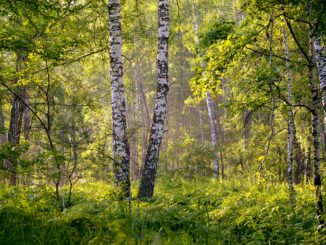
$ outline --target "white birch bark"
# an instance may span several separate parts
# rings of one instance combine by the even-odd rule
[[[324,120],[326,123],[326,56],[324,53],[324,47],[321,43],[320,41],[320,37],[316,37],[314,41],[315,60],[317,65],[318,70],[318,74],[319,78],[320,89],[322,93],[322,101],[324,112]]]
[[[320,140],[319,125],[319,120],[318,109],[319,103],[318,91],[315,79],[315,66],[317,61],[317,64],[319,79],[322,74],[320,72],[324,69],[321,65],[321,57],[316,57],[322,55],[322,49],[318,48],[319,40],[320,39],[316,39],[313,22],[310,18],[308,37],[309,37],[309,54],[310,58],[309,67],[309,77],[311,85],[312,103],[312,107],[311,111],[312,115],[312,124],[313,150],[313,174],[316,198],[316,216],[319,223],[324,225],[324,221],[321,216],[324,211],[322,196],[322,188],[320,168],[320,145],[319,138]],[[313,5],[313,0],[308,1],[308,11],[309,17],[312,17]],[[320,85],[324,86],[321,84],[322,80],[320,80]],[[322,91],[325,88],[321,87]],[[316,53],[316,49],[318,49]]]
[[[213,145],[214,161],[214,174],[217,180],[219,177],[219,166],[217,140],[217,134],[214,109],[214,104],[213,100],[209,91],[207,91],[206,94],[206,101],[209,117],[211,133],[212,145]],[[194,26],[195,41],[199,48],[200,44],[200,43],[198,35],[198,18],[195,14],[195,19],[194,17],[192,21]],[[200,58],[202,61],[202,55],[199,51]],[[201,61],[202,62],[201,66],[203,67],[205,66],[203,62]],[[194,5],[193,8],[195,8]],[[202,75],[205,76],[205,74]]]
[[[214,155],[214,168],[215,172],[214,173],[217,180],[219,177],[219,163],[218,158],[217,139],[217,132],[216,128],[214,106],[214,102],[211,96],[210,92],[206,92],[206,99],[209,117],[211,132],[212,143],[213,147]]]
[[[282,29],[283,35],[283,40],[285,52],[286,64],[287,79],[288,91],[288,101],[290,105],[288,114],[289,118],[288,127],[288,133],[287,154],[288,164],[287,175],[290,192],[290,204],[292,205],[294,201],[293,188],[293,179],[292,175],[293,171],[293,148],[294,126],[294,121],[293,104],[292,83],[292,76],[289,59],[290,61],[290,57],[289,50],[287,39],[287,36],[285,27],[283,25]]]
[[[120,16],[120,0],[109,0],[108,6],[109,10],[109,21],[110,43],[110,61],[111,71],[110,69],[112,92],[112,97],[111,101],[112,107],[113,134],[114,164],[114,168],[116,184],[124,190],[126,197],[130,197],[130,182],[129,178],[130,164],[130,156],[129,147],[126,134],[126,106],[124,89],[123,84],[122,44]]]
[[[168,50],[169,28],[169,0],[158,0],[158,42],[157,65],[157,90],[153,120],[149,142],[148,150],[147,151],[143,173],[141,179],[138,197],[151,197],[153,196],[157,167],[157,165],[163,134],[164,125],[167,112],[167,95],[169,90],[168,77]]]
[[[321,215],[323,212],[323,207],[321,187],[320,161],[320,143],[319,138],[320,140],[319,125],[318,106],[319,104],[318,91],[317,87],[315,83],[315,71],[314,67],[315,67],[314,61],[315,57],[315,50],[314,46],[315,42],[313,34],[312,36],[313,31],[311,27],[309,31],[310,43],[310,53],[311,61],[309,65],[309,78],[311,86],[312,104],[311,108],[312,118],[312,126],[313,148],[313,171],[314,185],[316,189],[316,212],[318,221],[321,222]],[[309,9],[311,14],[311,1]]]

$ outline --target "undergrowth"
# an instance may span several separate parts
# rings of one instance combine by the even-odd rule
[[[326,243],[325,234],[318,233],[315,216],[314,203],[315,199],[313,185],[301,185],[295,186],[295,205],[289,206],[288,188],[286,184],[247,180],[219,181],[203,179],[199,180],[186,180],[180,177],[166,176],[161,178],[157,184],[155,196],[152,200],[140,201],[135,198],[131,201],[121,201],[114,191],[114,187],[103,182],[79,184],[73,192],[73,205],[61,212],[57,204],[53,189],[42,187],[21,187],[11,188],[0,185],[0,244],[142,244],[322,244]],[[133,193],[136,193],[136,185]]]

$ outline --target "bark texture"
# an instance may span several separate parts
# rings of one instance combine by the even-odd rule
[[[294,118],[293,107],[292,80],[292,75],[289,62],[290,58],[289,49],[287,40],[287,36],[285,27],[284,26],[282,30],[283,32],[283,40],[285,52],[286,64],[288,95],[288,101],[290,105],[289,108],[288,115],[289,119],[288,124],[288,134],[287,153],[288,167],[287,172],[287,176],[290,192],[290,204],[293,204],[293,197],[294,199],[293,190],[294,192],[293,185],[293,153],[293,149],[294,127]]]
[[[123,84],[122,44],[120,16],[120,0],[109,0],[108,6],[109,10],[109,21],[110,43],[110,63],[111,69],[110,73],[111,77],[112,95],[112,102],[111,100],[112,108],[113,134],[114,164],[114,168],[116,184],[121,187],[127,197],[130,197],[130,181],[129,177],[130,165],[130,155],[126,132],[126,106],[124,89]]]
[[[31,116],[30,109],[26,106],[25,106],[24,113],[24,117],[23,115],[24,121],[24,134],[25,140],[28,140],[29,136],[29,132],[31,127]],[[28,91],[26,90],[24,101],[25,101],[25,105],[28,105],[29,105],[29,100]]]
[[[320,162],[320,145],[319,138],[320,140],[319,127],[319,120],[318,109],[319,103],[318,91],[315,76],[315,72],[316,56],[321,55],[322,49],[316,53],[316,44],[318,43],[318,39],[316,39],[315,32],[312,21],[310,21],[310,26],[308,34],[309,36],[309,54],[310,58],[309,65],[309,77],[311,85],[312,103],[312,111],[311,109],[312,117],[312,126],[313,148],[313,176],[315,189],[316,199],[316,215],[317,219],[320,224],[324,224],[324,221],[321,216],[323,212],[323,206],[321,185]],[[308,7],[309,15],[311,18],[313,7],[313,0],[308,1]],[[319,72],[319,66],[318,69]]]
[[[324,120],[326,120],[326,57],[323,51],[324,51],[324,47],[321,45],[320,38],[316,38],[314,42],[315,60],[317,65],[320,87],[322,94],[322,101],[324,112]]]
[[[319,104],[318,91],[315,80],[315,73],[314,66],[315,68],[314,62],[309,63],[309,77],[311,85],[312,103],[312,111],[311,109],[312,117],[312,127],[313,149],[313,175],[314,183],[316,190],[316,211],[317,219],[322,223],[321,215],[323,212],[322,194],[321,187],[320,163],[320,142],[319,125],[318,106]],[[314,45],[313,35],[311,35],[312,30],[310,30],[310,54],[312,58],[312,61],[315,56],[313,47]]]
[[[0,103],[0,145],[4,144],[5,142],[6,144],[7,138],[5,131],[4,118],[2,109],[2,105]]]
[[[25,104],[23,102],[26,92],[26,88],[23,86],[17,86],[14,90],[15,93],[12,100],[12,104],[10,117],[10,121],[8,135],[8,141],[12,149],[13,149],[19,145],[21,133],[23,114],[25,108]],[[17,185],[17,175],[16,170],[17,164],[17,160],[14,156],[10,156],[7,162],[7,167],[9,171],[10,177],[9,175],[9,180],[11,185]],[[23,71],[24,63],[27,59],[28,55],[24,52],[22,52],[17,54],[17,58],[16,65],[17,74]],[[19,76],[16,80],[19,81]]]
[[[169,89],[168,80],[168,50],[169,28],[169,0],[158,0],[158,42],[157,65],[157,90],[153,120],[147,153],[145,161],[144,170],[141,179],[138,197],[140,198],[153,196],[158,160],[163,134],[164,125],[167,112],[167,97]]]

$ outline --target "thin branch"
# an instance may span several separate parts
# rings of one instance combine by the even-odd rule
[[[262,55],[270,57],[269,56],[271,55],[264,50],[258,50],[245,46],[245,48],[249,50]],[[300,62],[296,62],[281,56],[277,55],[274,52],[273,56],[279,59],[293,63],[300,64],[301,64]]]
[[[28,103],[27,104],[23,98],[22,98],[7,85],[2,81],[0,81],[0,84],[4,87],[12,94],[22,102],[32,113],[38,120],[42,126],[45,131],[47,131],[47,128],[45,124],[42,119],[38,116],[36,111],[34,111],[34,110]]]
[[[287,16],[284,12],[283,14],[284,18],[292,36],[294,40],[301,52],[303,54],[307,61],[310,67],[311,63],[311,60],[309,56],[302,46],[297,38],[297,37],[294,32],[291,24],[287,17]]]
[[[313,29],[314,27],[314,30],[312,34],[312,36],[315,36],[316,33],[320,22],[322,17],[325,12],[326,8],[326,4],[324,1],[322,12],[321,10],[320,14],[317,19],[317,22],[315,23]]]

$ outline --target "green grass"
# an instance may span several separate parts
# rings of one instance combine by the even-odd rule
[[[239,180],[218,182],[213,180],[186,180],[180,177],[165,176],[158,181],[154,199],[145,202],[141,202],[135,199],[131,202],[118,200],[113,186],[101,182],[79,184],[73,192],[73,206],[60,213],[52,188],[28,187],[9,188],[5,186],[0,186],[0,244],[152,244],[321,244],[326,243],[325,235],[316,232],[317,228],[314,207],[314,188],[309,185],[295,186],[296,201],[294,206],[288,207],[288,187],[284,184],[272,184],[262,181]]]

